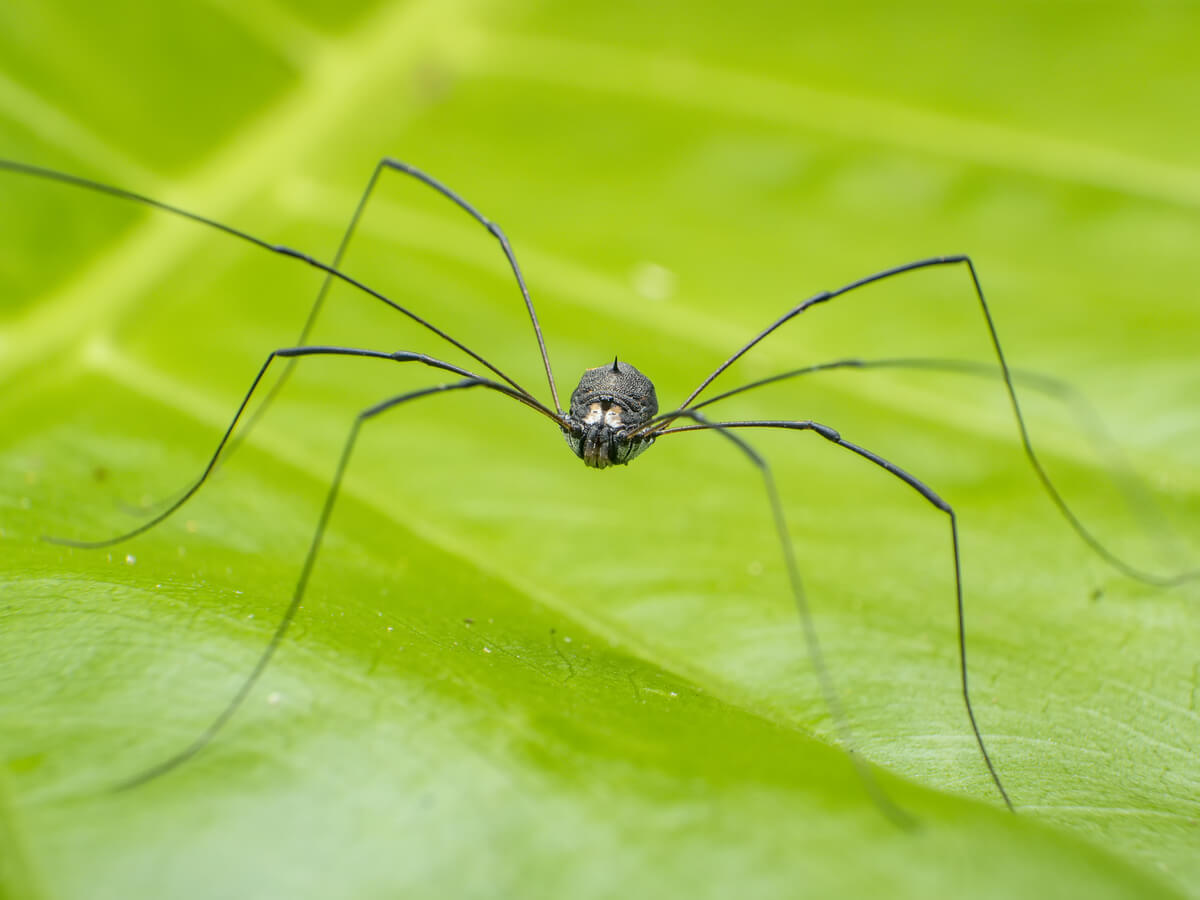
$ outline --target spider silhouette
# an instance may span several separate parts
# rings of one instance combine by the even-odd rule
[[[322,271],[325,276],[295,345],[269,352],[202,472],[185,490],[139,526],[112,538],[90,541],[48,536],[50,542],[81,548],[105,548],[139,535],[166,519],[196,493],[223,459],[232,453],[280,391],[299,358],[318,356],[361,357],[396,363],[416,363],[454,376],[453,380],[391,396],[358,412],[347,436],[290,601],[256,663],[230,701],[204,731],[179,753],[119,784],[120,790],[137,786],[173,770],[207,747],[244,702],[284,639],[300,607],[345,472],[362,425],[386,412],[421,397],[478,388],[513,400],[552,422],[584,465],[599,469],[629,464],[662,437],[710,430],[729,440],[761,474],[809,656],[841,742],[852,752],[853,739],[814,627],[771,466],[741,433],[755,428],[811,432],[891,474],[917,492],[931,507],[947,517],[954,569],[959,674],[965,712],[981,758],[995,788],[1009,810],[1015,809],[988,751],[973,708],[969,686],[958,524],[954,509],[934,489],[898,465],[850,441],[831,426],[807,419],[713,421],[701,410],[739,393],[825,369],[878,367],[981,371],[975,364],[954,361],[909,359],[873,360],[845,359],[796,369],[745,384],[703,400],[698,399],[727,369],[773,332],[811,308],[877,282],[931,267],[957,266],[966,270],[984,321],[1025,454],[1045,491],[1075,532],[1106,562],[1129,577],[1151,585],[1171,586],[1200,576],[1200,569],[1166,576],[1136,567],[1107,549],[1072,511],[1048,475],[1032,446],[1014,385],[973,260],[961,254],[922,259],[879,271],[798,303],[732,353],[675,407],[660,413],[653,382],[630,363],[617,359],[584,372],[565,410],[561,404],[538,316],[513,250],[503,230],[452,189],[417,168],[386,157],[374,169],[330,264],[285,245],[272,243],[220,222],[116,186],[26,163],[0,159],[0,170],[99,192],[179,216]],[[498,241],[518,286],[535,335],[553,403],[547,405],[488,360],[424,318],[338,268],[381,175],[389,170],[410,176],[461,208]],[[473,371],[423,353],[305,344],[333,281],[342,281],[419,324],[475,361],[482,371]],[[906,824],[909,815],[895,805],[857,754],[848,753],[871,800],[892,820]],[[245,412],[271,367],[285,359],[285,367],[251,417]],[[1058,391],[1062,387],[1041,382],[1041,388]]]

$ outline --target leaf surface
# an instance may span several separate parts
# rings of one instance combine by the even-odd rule
[[[250,439],[176,517],[109,552],[54,547],[38,536],[107,537],[198,474],[269,350],[294,343],[320,274],[203,228],[87,192],[0,172],[0,530],[0,880],[13,897],[358,896],[1193,896],[1200,881],[1198,588],[1147,589],[1112,571],[1069,530],[1027,466],[998,380],[937,372],[839,371],[783,383],[710,408],[728,418],[814,418],[914,473],[955,506],[961,529],[972,688],[981,727],[1019,815],[1004,812],[973,742],[959,692],[948,521],[900,481],[808,433],[746,433],[775,469],[829,670],[859,752],[919,827],[899,830],[872,804],[843,749],[804,647],[758,471],[717,435],[666,437],[628,469],[592,472],[573,459],[553,425],[497,395],[464,393],[420,399],[364,427],[299,617],[259,685],[214,742],[185,767],[131,791],[109,790],[194,741],[240,687],[285,608],[355,412],[438,379],[431,370],[367,360],[306,359]],[[377,158],[389,153],[430,170],[504,225],[532,286],[564,402],[580,371],[620,355],[654,378],[663,406],[676,402],[744,341],[808,295],[912,258],[970,251],[1012,364],[1064,379],[1093,402],[1111,437],[1098,443],[1080,408],[1022,384],[1032,434],[1063,494],[1103,542],[1148,569],[1179,570],[1197,558],[1196,365],[1200,124],[1177,114],[1176,99],[1200,89],[1186,36],[1199,25],[1190,11],[1093,10],[1085,28],[1052,7],[926,5],[764,13],[723,5],[409,3],[331,7],[206,3],[88,12],[70,3],[0,11],[0,154],[117,183],[329,259]],[[459,210],[416,183],[384,174],[343,268],[436,323],[548,401],[533,335],[499,248]],[[967,272],[958,266],[895,279],[812,310],[771,337],[721,379],[723,388],[809,363],[849,357],[993,359]],[[335,286],[313,340],[471,360],[371,299]],[[1129,503],[1127,462],[1141,478]]]

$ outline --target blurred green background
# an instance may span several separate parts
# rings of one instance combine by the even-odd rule
[[[916,372],[828,373],[728,401],[727,417],[817,418],[923,477],[960,512],[973,685],[981,725],[1019,814],[1004,813],[977,754],[959,698],[947,522],[901,483],[809,434],[754,435],[777,472],[828,662],[861,753],[920,827],[900,832],[871,805],[841,749],[805,653],[757,473],[718,436],[666,438],[627,470],[587,471],[548,423],[495,396],[449,396],[415,403],[365,430],[300,617],[263,681],[215,744],[181,770],[126,794],[107,789],[184,747],[213,719],[249,671],[285,605],[353,412],[432,376],[364,360],[308,360],[245,447],[176,518],[109,553],[47,546],[38,534],[102,538],[138,522],[132,506],[168,497],[199,470],[265,354],[296,339],[319,275],[185,222],[81,191],[0,172],[0,883],[11,897],[820,896],[1197,896],[1200,892],[1200,589],[1148,589],[1117,575],[1080,544],[1038,488],[995,380]],[[1153,498],[1130,507],[1113,484],[1114,460],[1064,404],[1027,391],[1031,430],[1064,494],[1110,546],[1146,567],[1176,571],[1198,554],[1200,159],[1198,8],[1191,3],[701,4],[410,2],[16,2],[0,6],[0,155],[111,181],[328,258],[377,159],[390,154],[428,169],[504,225],[526,270],[565,400],[581,370],[619,354],[655,379],[663,405],[675,403],[740,343],[805,296],[914,257],[972,253],[1012,365],[1065,378],[1093,403]],[[485,232],[420,184],[385,174],[344,268],[453,333],[545,398],[537,350],[501,254]],[[728,373],[723,386],[839,356],[991,358],[965,271],[945,269],[894,280],[804,315]],[[362,296],[335,288],[315,338],[463,358]]]

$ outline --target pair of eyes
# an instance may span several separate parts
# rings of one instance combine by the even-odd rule
[[[618,428],[624,425],[623,417],[624,413],[624,408],[617,404],[610,401],[594,401],[588,405],[581,418],[582,423],[586,425],[604,424],[609,427]]]

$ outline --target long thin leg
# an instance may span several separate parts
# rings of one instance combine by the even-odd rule
[[[685,410],[680,414],[697,422],[693,429],[715,430],[732,442],[759,470],[763,478],[772,513],[773,522],[782,550],[794,600],[804,632],[807,652],[817,675],[822,695],[834,721],[836,731],[854,766],[857,774],[871,799],[886,816],[902,827],[911,827],[913,819],[893,801],[879,783],[869,765],[855,752],[852,733],[838,693],[827,667],[813,620],[772,470],[766,460],[748,442],[719,423],[713,423],[694,410]]]
[[[947,515],[950,521],[955,577],[956,606],[962,692],[967,714],[981,754],[993,782],[1009,810],[1016,812],[990,758],[975,717],[969,691],[961,566],[956,515],[952,507],[927,485],[896,465],[864,448],[845,440],[835,429],[810,420],[759,420],[710,423],[706,422],[669,428],[660,434],[667,434],[706,430],[726,430],[741,428],[775,428],[815,432],[827,440],[847,449],[887,471],[914,489],[932,505]],[[807,617],[807,610],[804,606],[801,615]],[[779,501],[775,497],[772,502],[777,505]]]
[[[1010,367],[1009,373],[1015,385],[1034,390],[1054,398],[1069,407],[1082,431],[1089,433],[1092,443],[1103,448],[1114,483],[1125,496],[1127,506],[1141,516],[1145,529],[1156,531],[1163,540],[1169,535],[1161,511],[1120,447],[1109,432],[1095,409],[1080,392],[1067,381],[1047,374]],[[753,389],[815,373],[844,369],[859,370],[896,369],[937,372],[984,378],[1003,379],[1003,372],[997,366],[969,360],[930,358],[894,358],[872,359],[848,358],[805,366],[745,384],[693,405],[691,409],[698,410]],[[1200,569],[1173,576],[1183,580],[1200,577]],[[1023,446],[1023,453],[1029,458],[1028,449]]]
[[[379,173],[385,167],[412,176],[456,204],[487,230],[499,243],[505,255],[523,298],[536,338],[556,411],[561,414],[562,410],[541,327],[529,292],[509,240],[499,225],[487,218],[464,198],[444,184],[415,167],[390,157],[386,157],[380,161],[355,215],[356,220]],[[343,243],[347,242],[354,225],[353,221]]]
[[[465,376],[480,384],[514,399],[557,422],[553,414],[510,387],[477,376],[467,370],[424,354],[400,351],[390,353],[366,349],[328,346],[282,348],[270,353],[253,380],[231,421],[201,474],[187,490],[169,506],[135,528],[114,537],[95,541],[88,541],[48,536],[42,536],[45,541],[62,545],[92,549],[110,546],[141,534],[158,524],[177,510],[198,491],[214,470],[255,392],[261,383],[272,363],[279,358],[294,359],[307,356],[345,356],[378,359],[394,362],[418,362],[434,368]]]
[[[824,291],[809,298],[790,310],[748,342],[713,371],[680,405],[679,409],[689,408],[700,393],[732,364],[774,331],[809,308],[875,282],[923,268],[962,264],[968,269],[999,365],[1026,455],[1048,496],[1080,538],[1111,566],[1129,577],[1147,584],[1165,587],[1175,586],[1200,576],[1200,570],[1173,575],[1163,575],[1145,570],[1126,561],[1109,550],[1083,523],[1066,502],[1044,468],[1033,447],[1013,383],[1011,373],[1001,347],[996,329],[973,262],[968,255],[952,255],[921,260],[884,270],[857,280],[833,291]],[[642,429],[658,427],[665,433],[672,419],[679,416],[679,410],[661,415]]]
[[[0,158],[0,171],[6,170],[78,187],[138,203],[173,214],[223,232],[273,253],[300,261],[356,288],[404,315],[465,353],[525,397],[531,405],[537,405],[550,412],[525,389],[505,373],[474,351],[422,317],[351,276],[298,250],[283,245],[271,243],[228,225],[137,193],[82,177],[20,162]]]
[[[475,377],[470,377],[457,382],[439,385],[399,395],[367,408],[357,415],[349,433],[327,494],[292,597],[276,629],[251,672],[232,699],[200,736],[180,752],[159,764],[117,785],[116,790],[133,788],[169,772],[194,757],[208,745],[241,706],[265,670],[287,633],[301,604],[352,451],[362,424],[375,416],[409,401],[434,394],[474,387],[489,387],[496,390],[496,383]]]
[[[968,360],[916,357],[897,357],[873,359],[846,358],[809,365],[750,382],[694,404],[690,408],[701,409],[717,402],[757,388],[810,374],[837,369],[907,369],[1000,378],[1003,374],[996,366]],[[1082,396],[1066,381],[1050,375],[1010,367],[1009,373],[1014,382],[1057,397],[1077,407],[1085,407],[1088,419],[1096,420],[1095,412],[1085,402]]]
[[[532,324],[543,361],[555,408],[558,412],[562,412],[542,331],[533,303],[511,246],[500,226],[490,221],[458,194],[440,182],[416,168],[400,161],[385,157],[376,164],[343,235],[331,263],[331,268],[340,269],[345,254],[381,173],[389,169],[409,175],[442,194],[463,209],[488,230],[498,241],[508,261],[522,295]],[[258,420],[269,408],[290,377],[294,366],[290,361],[227,451],[226,458],[248,437]],[[295,344],[300,345],[306,343],[318,317],[334,279],[332,274],[326,273]]]
[[[740,348],[713,371],[679,405],[680,409],[691,407],[694,399],[711,383],[739,359],[773,332],[811,307],[828,301],[862,287],[888,278],[924,268],[962,263],[966,263],[970,269],[998,354],[999,347],[991,321],[991,317],[975,274],[974,266],[965,254],[920,260],[883,270],[852,282],[832,291],[823,291],[807,299],[791,309]],[[1000,364],[1006,368],[1002,354],[1000,354]]]

